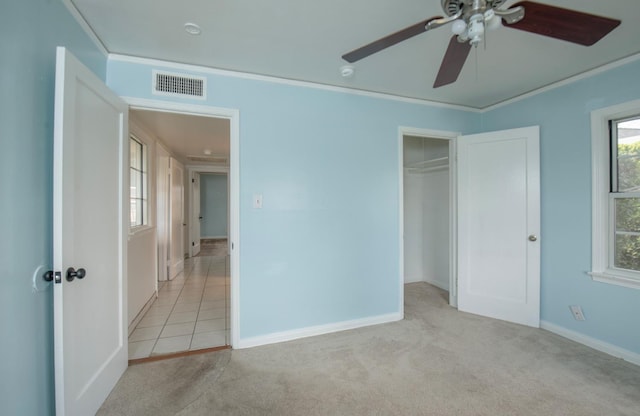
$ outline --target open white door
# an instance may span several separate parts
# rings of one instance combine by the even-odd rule
[[[458,137],[458,304],[459,310],[531,326],[539,328],[540,290],[540,241],[539,127],[517,129]]]
[[[158,258],[158,281],[165,281],[169,279],[169,275],[170,223],[169,219],[170,209],[169,205],[170,199],[170,153],[161,146],[156,146],[157,192],[157,220]]]
[[[200,252],[201,226],[202,216],[200,198],[200,174],[194,171],[192,181],[192,199],[191,240],[192,240],[191,255],[195,256]]]
[[[92,73],[63,48],[58,48],[56,70],[54,142],[54,205],[53,255],[55,276],[54,301],[55,384],[56,412],[57,416],[86,415],[95,414],[127,367],[126,231],[128,226],[126,218],[128,172],[126,165],[128,150],[128,107]]]
[[[169,278],[172,279],[184,269],[184,251],[183,247],[184,241],[184,190],[183,167],[176,159],[170,157],[170,236],[169,234],[170,241]]]

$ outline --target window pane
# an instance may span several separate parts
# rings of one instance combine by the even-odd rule
[[[142,185],[141,187],[142,174],[138,171],[130,168],[130,196],[132,199],[137,198],[142,198]]]
[[[615,220],[616,232],[640,232],[640,198],[615,198]]]
[[[618,268],[640,271],[640,236],[636,235],[616,235],[615,242],[615,259],[614,266]]]
[[[138,170],[142,170],[142,144],[132,138],[130,140],[130,166]]]
[[[640,118],[630,119],[616,123],[617,141],[617,185],[617,192],[640,192]]]
[[[130,223],[131,227],[141,226],[147,224],[147,184],[148,176],[146,171],[147,167],[146,155],[147,147],[132,136],[130,138],[130,210]]]
[[[133,199],[131,199],[130,204],[131,208],[130,209],[130,226],[133,227],[140,225],[141,225],[140,221],[141,219],[139,213],[138,214],[139,208],[139,200]]]

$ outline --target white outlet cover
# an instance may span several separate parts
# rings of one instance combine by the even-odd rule
[[[570,309],[575,319],[579,321],[585,321],[585,317],[583,312],[580,306],[578,305],[572,305],[571,304]]]

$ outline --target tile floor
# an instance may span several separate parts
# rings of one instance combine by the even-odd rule
[[[138,359],[165,354],[229,345],[229,256],[200,256],[185,260],[185,270],[171,281],[160,283],[157,298],[129,337],[129,359]]]

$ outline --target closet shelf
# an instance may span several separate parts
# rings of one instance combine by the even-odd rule
[[[441,157],[443,158],[438,158],[424,161],[411,163],[406,165],[405,168],[408,172],[413,173],[424,173],[432,171],[441,170],[448,168],[449,161],[449,157]]]

